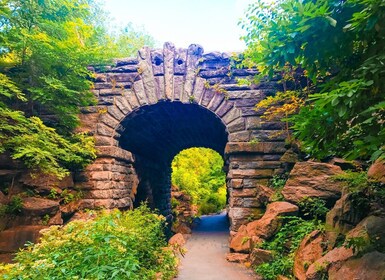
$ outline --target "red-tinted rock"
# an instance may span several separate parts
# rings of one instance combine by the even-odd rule
[[[353,202],[351,194],[345,194],[337,201],[332,209],[327,213],[326,218],[326,224],[327,238],[329,242],[329,248],[335,247],[333,246],[337,238],[340,234],[344,234],[355,227],[365,216],[367,213],[367,209],[358,207]]]
[[[385,217],[373,216],[369,216],[364,219],[353,229],[346,234],[346,239],[355,238],[362,238],[367,241],[368,246],[371,242],[375,242],[376,247],[382,252],[385,253]]]
[[[48,227],[45,226],[20,226],[5,230],[0,233],[0,252],[4,253],[9,253],[16,252],[20,248],[24,246],[27,242],[31,242],[35,243],[41,235],[40,234],[40,230]]]
[[[183,246],[185,245],[186,241],[184,237],[181,233],[176,233],[178,234],[173,235],[168,242],[169,245],[182,247]]]
[[[238,232],[232,239],[230,243],[230,248],[237,252],[250,252],[251,248],[257,243],[261,242],[265,239],[272,237],[277,231],[281,225],[280,216],[292,215],[296,215],[298,212],[298,208],[297,206],[287,202],[274,202],[269,204],[264,215],[258,220],[249,223],[245,226],[240,227]]]
[[[250,254],[250,261],[253,266],[257,266],[264,263],[269,262],[273,259],[273,256],[271,251],[255,248],[254,248]]]
[[[294,261],[294,265],[293,272],[296,278],[300,280],[306,280],[306,272],[309,266],[317,260],[321,258],[324,251],[324,236],[320,231],[316,230],[311,233],[303,239],[297,250],[295,254]]]
[[[380,182],[385,183],[385,161],[381,160],[377,160],[374,164],[371,165],[368,171],[368,177],[375,180]]]
[[[335,202],[341,195],[342,187],[342,183],[336,182],[332,177],[343,172],[339,166],[323,163],[312,162],[299,162],[295,164],[293,169],[290,174],[285,186],[282,191],[285,200],[295,203],[297,203],[308,197],[312,198],[314,197]]]
[[[29,173],[25,173],[20,180],[24,185],[30,187],[49,191],[52,188],[58,188],[62,189],[70,187],[73,187],[74,183],[73,180],[72,175],[65,176],[62,180],[61,178],[61,180],[54,176],[41,173],[33,174]]]
[[[248,254],[236,253],[229,253],[227,254],[226,255],[226,259],[228,262],[243,263],[248,261],[249,256]]]
[[[35,216],[54,215],[59,209],[59,204],[58,202],[53,200],[34,197],[28,197],[23,199],[22,213],[25,215],[30,216]]]
[[[322,274],[326,273],[330,268],[334,266],[339,265],[347,260],[353,256],[353,251],[350,247],[349,249],[344,247],[338,247],[329,252],[325,255],[311,264],[306,273],[306,280],[319,280]]]
[[[335,279],[337,280],[348,279],[371,280],[381,280],[385,279],[385,254],[374,251],[366,254],[359,258],[350,259],[345,262],[340,266],[331,268],[328,273],[331,280]]]

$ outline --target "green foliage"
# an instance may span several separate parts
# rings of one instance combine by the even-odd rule
[[[272,3],[260,0],[250,6],[245,20],[242,24],[247,33],[244,39],[249,47],[245,54],[245,61],[257,64],[263,74],[278,75],[285,81],[285,66],[304,69],[304,76],[293,78],[302,82],[293,83],[300,86],[297,90],[305,97],[309,96],[306,105],[301,108],[300,112],[291,119],[295,136],[302,141],[304,150],[316,157],[320,158],[331,155],[340,155],[350,158],[375,158],[384,157],[385,129],[385,86],[383,82],[385,75],[385,56],[383,52],[385,44],[385,2],[381,0],[349,0],[345,1],[329,0],[302,1],[290,0],[279,0]]]
[[[310,218],[316,220],[324,220],[329,209],[326,206],[326,202],[320,198],[316,198],[306,197],[299,202],[299,206],[303,216],[307,218]]]
[[[220,155],[211,149],[203,148],[192,148],[190,149],[184,150],[175,157],[172,163],[172,183],[177,186],[182,190],[186,191],[192,198],[192,202],[199,207],[200,214],[206,214],[216,212],[223,209],[226,203],[226,197],[225,174],[223,170],[223,160]]]
[[[85,135],[72,133],[78,124],[78,115],[80,107],[94,104],[95,100],[91,91],[93,73],[86,68],[91,64],[107,64],[115,57],[132,55],[135,50],[146,43],[152,44],[152,39],[142,31],[137,31],[131,26],[111,36],[102,22],[107,19],[95,0],[75,0],[43,1],[33,0],[29,1],[13,0],[8,1],[0,0],[0,126],[0,153],[8,151],[14,159],[20,159],[30,168],[63,177],[71,169],[81,168],[95,158],[93,138]]]
[[[0,279],[117,279],[141,280],[145,279],[171,279],[176,273],[176,260],[171,250],[164,249],[166,242],[163,234],[164,226],[164,217],[154,214],[144,205],[133,211],[121,212],[117,210],[102,213],[92,220],[71,222],[62,228],[55,226],[44,232],[40,244],[30,245],[25,249],[19,252],[16,258],[17,264],[0,265]],[[156,274],[161,275],[161,278],[157,278]]]
[[[274,192],[270,199],[273,201],[280,201],[284,200],[284,198],[282,194],[282,191],[284,187],[287,180],[288,179],[283,176],[279,175],[274,175],[273,178],[270,179],[268,185],[269,187],[274,189]]]
[[[322,229],[318,222],[312,221],[307,221],[298,217],[281,217],[284,224],[276,234],[272,240],[264,242],[261,246],[264,249],[273,251],[273,259],[271,262],[265,263],[256,267],[255,271],[266,279],[269,280],[275,280],[279,274],[289,277],[293,275],[292,271],[294,263],[294,254],[303,238],[308,234],[317,229]]]
[[[356,207],[361,207],[363,210],[369,206],[369,201],[376,201],[385,204],[385,190],[384,185],[380,183],[369,179],[366,172],[357,172],[347,171],[333,177],[333,179],[341,182],[345,182],[345,186],[352,197],[352,199]]]
[[[15,195],[5,204],[0,204],[0,218],[5,216],[6,215],[15,214],[19,214],[21,211],[23,205],[23,201],[21,197],[19,195]]]

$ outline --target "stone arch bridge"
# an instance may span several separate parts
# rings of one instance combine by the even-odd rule
[[[276,133],[282,129],[282,124],[278,122],[261,122],[261,112],[254,109],[256,103],[277,91],[279,85],[272,80],[250,85],[237,85],[237,78],[250,78],[259,73],[254,69],[237,69],[229,54],[214,52],[205,54],[199,45],[192,45],[187,49],[176,49],[171,43],[166,43],[163,49],[154,50],[147,48],[140,50],[137,58],[117,60],[113,66],[100,68],[94,66],[95,78],[93,91],[98,101],[97,106],[84,108],[81,115],[82,131],[95,135],[98,157],[84,172],[77,175],[76,180],[86,194],[82,202],[82,208],[133,208],[139,201],[147,200],[165,216],[171,215],[170,195],[171,189],[171,162],[174,156],[184,149],[192,147],[206,147],[215,150],[225,158],[226,164],[229,214],[232,230],[236,230],[249,217],[258,213],[262,205],[259,197],[269,178],[281,168],[280,158],[285,151],[284,135]]]

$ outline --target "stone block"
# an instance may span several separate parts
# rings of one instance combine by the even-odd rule
[[[286,151],[285,144],[286,143],[280,142],[261,142],[257,143],[239,142],[230,142],[226,144],[225,152],[227,155],[239,153],[262,153],[269,154],[282,153],[282,154]]]
[[[118,147],[112,146],[101,146],[97,147],[97,156],[100,157],[114,158],[125,162],[133,163],[134,161],[132,154],[128,151]]]

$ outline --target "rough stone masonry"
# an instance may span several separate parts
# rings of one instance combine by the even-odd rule
[[[194,44],[185,49],[178,49],[166,42],[163,49],[144,48],[140,50],[137,58],[119,59],[110,67],[93,67],[95,78],[93,91],[99,103],[95,106],[84,108],[81,115],[82,125],[81,131],[94,134],[99,157],[83,172],[76,175],[75,182],[86,193],[81,203],[82,208],[130,208],[145,200],[167,217],[171,214],[170,196],[171,188],[171,162],[174,156],[182,150],[191,147],[209,147],[223,155],[226,161],[228,200],[228,208],[231,225],[231,230],[235,231],[251,217],[260,214],[262,205],[259,198],[262,187],[281,167],[280,158],[285,151],[284,135],[280,132],[283,125],[279,122],[268,122],[261,119],[262,111],[256,111],[255,106],[259,101],[276,92],[280,86],[276,82],[264,80],[260,84],[240,85],[236,80],[251,78],[258,74],[256,69],[237,68],[230,54],[216,52],[204,53],[202,47]]]

